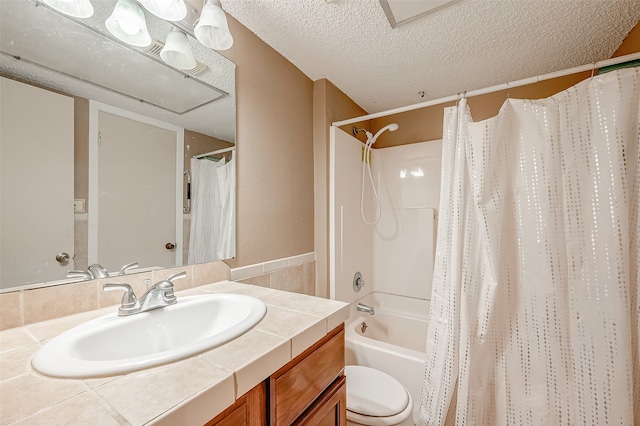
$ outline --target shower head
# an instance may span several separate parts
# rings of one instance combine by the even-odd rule
[[[354,126],[353,125],[352,132],[354,136],[357,136],[358,132],[364,132],[366,136],[368,141],[372,136],[372,134],[368,131],[366,129],[358,128]]]
[[[369,138],[371,142],[368,142],[369,145],[373,145],[379,136],[386,130],[393,131],[397,130],[399,127],[399,125],[395,123],[392,123],[382,128],[371,138]]]

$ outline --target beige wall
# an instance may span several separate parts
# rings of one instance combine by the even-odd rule
[[[313,251],[313,121],[312,110],[313,82],[294,66],[233,18],[229,16],[229,26],[234,38],[234,45],[230,50],[221,52],[236,64],[237,148],[237,258],[226,262],[232,267],[247,265]]]
[[[640,21],[629,33],[621,45],[617,50],[611,57],[617,57],[622,56],[633,53],[640,52]]]

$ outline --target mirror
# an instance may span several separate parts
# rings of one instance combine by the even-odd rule
[[[116,0],[93,1],[95,15],[86,19],[69,18],[34,0],[1,0],[0,5],[0,75],[74,97],[75,101],[76,138],[75,161],[75,199],[85,202],[83,211],[75,214],[76,247],[74,251],[78,257],[77,234],[85,232],[86,227],[88,200],[93,196],[88,189],[89,162],[88,143],[89,99],[184,129],[184,167],[188,172],[191,157],[203,153],[235,146],[235,64],[216,52],[201,45],[193,37],[187,36],[198,66],[189,71],[178,70],[164,63],[158,55],[173,25],[156,17],[144,9],[147,26],[153,40],[152,45],[146,48],[136,48],[120,42],[105,29],[104,22],[114,8]],[[0,291],[37,283],[58,284],[69,268],[63,267],[53,276],[42,277],[32,282],[0,282]],[[198,10],[187,1],[189,12],[187,18],[176,24],[190,35]],[[85,133],[78,148],[78,121],[86,120]],[[180,211],[188,205],[186,174]],[[183,218],[185,234],[189,231],[190,213],[185,213]],[[87,268],[86,259],[78,263],[72,269]],[[178,266],[174,265],[147,265],[141,264],[139,268]],[[152,158],[143,167],[153,167]],[[223,155],[228,159],[234,154],[228,152]],[[108,272],[117,272],[112,267]]]

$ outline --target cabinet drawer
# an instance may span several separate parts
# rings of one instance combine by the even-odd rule
[[[293,426],[341,426],[346,424],[346,376],[341,376],[323,393],[305,413],[294,422]]]
[[[344,325],[340,325],[326,336],[271,376],[270,380],[271,418],[271,425],[289,425],[304,412],[319,395],[340,375],[344,368]]]

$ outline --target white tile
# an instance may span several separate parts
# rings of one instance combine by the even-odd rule
[[[281,269],[287,268],[289,265],[288,258],[284,258],[284,259],[275,260],[267,262],[264,263],[264,273],[269,272]]]
[[[290,361],[290,343],[289,339],[277,336],[254,329],[218,348],[212,350],[201,355],[202,359],[214,365],[229,371],[235,371],[236,385],[236,398],[244,394],[285,364]]]
[[[97,387],[93,390],[99,395],[123,417],[132,424],[144,424],[156,418],[163,413],[182,405],[184,401],[225,380],[232,373],[213,366],[199,358],[189,358],[184,360],[154,368],[135,372],[121,376],[114,380]]]
[[[106,426],[119,426],[126,422],[118,413],[105,406],[99,397],[92,392],[85,392],[38,412],[32,416],[13,424],[13,426],[56,425],[69,425],[74,424],[79,425]]]
[[[267,306],[267,315],[254,329],[292,340],[292,358],[296,356],[318,340],[325,336],[327,323],[325,318],[318,317],[271,305]]]
[[[31,359],[38,349],[39,351],[40,345],[34,343],[27,345],[23,345],[11,350],[3,351],[0,357],[0,381],[6,380],[32,371],[31,368]]]
[[[2,407],[2,424],[7,424],[32,415],[42,410],[53,406],[90,389],[80,381],[74,380],[55,379],[33,373],[28,373],[2,382],[0,396],[0,407]]]
[[[7,350],[12,350],[20,346],[32,344],[38,341],[29,333],[28,333],[24,327],[5,330],[0,333],[0,352]]]
[[[202,293],[225,293],[242,294],[260,298],[269,294],[277,292],[275,290],[259,286],[249,284],[230,281],[223,281],[206,286],[200,287]]]
[[[275,346],[256,361],[248,364],[236,370],[235,375],[237,387],[236,394],[236,398],[243,395],[283,366],[290,361],[291,346],[290,341],[282,341],[279,345]]]
[[[291,357],[294,358],[303,352],[326,335],[326,320],[321,320],[295,335],[291,339]]]
[[[238,280],[249,277],[264,274],[264,266],[261,262],[260,264],[251,265],[237,268],[231,269],[231,280]]]
[[[324,318],[346,308],[345,320],[349,315],[349,304],[344,302],[296,293],[286,292],[274,292],[260,297],[265,303],[292,310],[306,314]]]
[[[158,426],[191,425],[198,425],[205,424],[235,402],[234,397],[234,376],[230,374],[213,386],[205,389],[149,423]]]
[[[335,312],[331,314],[327,317],[327,323],[326,327],[327,329],[327,333],[332,330],[339,325],[343,323],[349,318],[350,314],[350,309],[349,305],[345,305],[344,307]]]
[[[289,258],[289,266],[294,266],[305,263],[313,261],[315,261],[315,252],[311,252],[309,253],[303,254],[295,256],[293,256]]]

